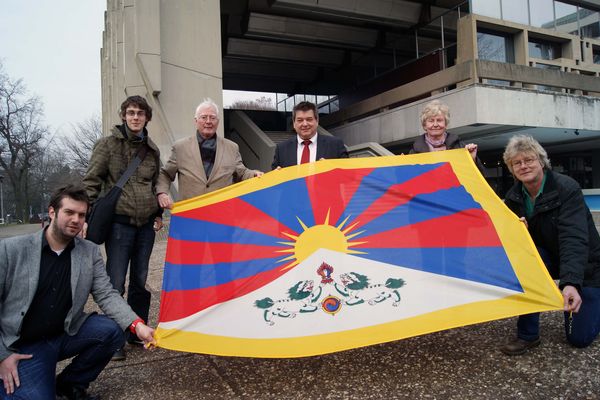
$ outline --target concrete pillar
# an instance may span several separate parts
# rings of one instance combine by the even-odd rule
[[[477,34],[477,28],[476,21],[470,14],[459,19],[457,26],[457,64],[478,59]],[[475,63],[473,61],[473,70],[471,79],[457,84],[457,87],[461,87],[468,86],[479,81]]]
[[[108,0],[104,34],[102,71],[103,93],[103,120],[105,134],[119,120],[117,110],[121,102],[129,95],[140,95],[146,98],[153,108],[153,121],[147,126],[150,134],[161,150],[163,161],[169,156],[171,144],[177,139],[194,134],[195,130],[193,118],[196,106],[205,98],[210,97],[222,108],[222,74],[220,24],[220,2],[211,0]],[[217,134],[223,135],[222,123]]]

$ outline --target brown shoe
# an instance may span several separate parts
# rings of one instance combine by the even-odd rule
[[[528,350],[535,347],[539,346],[541,342],[540,337],[532,341],[528,341],[517,337],[500,347],[500,349],[504,354],[512,356],[524,354]]]

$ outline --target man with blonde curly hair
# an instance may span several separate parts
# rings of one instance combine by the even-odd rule
[[[524,221],[552,278],[559,280],[559,287],[564,298],[565,330],[567,339],[574,347],[587,347],[594,341],[600,331],[600,238],[578,183],[570,177],[553,172],[546,151],[532,136],[518,135],[510,139],[503,154],[504,161],[516,180],[515,184],[506,195],[505,204]],[[517,336],[501,347],[501,351],[508,355],[519,355],[540,344],[539,323],[539,312],[520,316],[517,325]]]

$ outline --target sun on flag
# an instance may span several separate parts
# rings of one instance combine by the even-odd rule
[[[526,313],[562,309],[562,297],[546,270],[524,225],[493,192],[474,165],[466,149],[412,155],[323,161],[285,168],[176,205],[172,213],[166,257],[157,338],[159,346],[175,350],[233,356],[268,357],[300,357],[339,351]]]

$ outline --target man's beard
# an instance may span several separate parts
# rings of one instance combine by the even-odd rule
[[[51,229],[51,233],[54,237],[63,242],[68,242],[78,235],[81,230],[81,229],[77,230],[74,234],[71,234],[66,231],[66,227],[64,230],[59,227],[58,224],[55,224],[51,223],[50,228]]]

